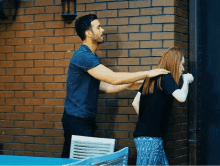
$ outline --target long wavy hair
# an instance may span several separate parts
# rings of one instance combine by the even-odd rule
[[[168,49],[162,56],[156,67],[157,68],[161,69],[165,69],[169,71],[172,76],[177,84],[179,84],[180,74],[179,72],[180,68],[180,64],[184,55],[184,53],[177,47],[172,47]],[[157,82],[157,87],[161,89],[162,91],[161,84],[161,77],[164,75],[160,75],[160,76],[152,78],[146,78],[146,80],[143,86],[142,94],[144,95],[149,93],[153,93],[154,89],[154,85],[156,80]]]

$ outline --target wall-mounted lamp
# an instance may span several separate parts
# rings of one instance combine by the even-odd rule
[[[62,17],[64,18],[65,22],[70,24],[75,18],[77,16],[76,11],[76,0],[62,0]]]

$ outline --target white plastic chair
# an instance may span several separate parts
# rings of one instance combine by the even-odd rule
[[[128,165],[128,161],[129,149],[130,148],[126,147],[118,151],[111,154],[106,155],[97,157],[93,157],[92,163],[90,163],[90,165],[94,165],[98,166],[103,165]]]
[[[92,137],[82,136],[72,135],[70,151],[70,158],[77,159],[85,159],[97,156],[102,156],[108,154],[110,154],[114,152],[115,143],[115,139],[106,138],[102,138]]]

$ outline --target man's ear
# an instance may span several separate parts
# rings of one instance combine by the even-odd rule
[[[87,37],[91,37],[92,36],[92,32],[89,30],[88,29],[85,33],[85,34]]]

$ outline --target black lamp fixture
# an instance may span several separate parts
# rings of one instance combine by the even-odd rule
[[[70,24],[75,18],[77,16],[76,11],[76,0],[62,0],[62,17],[64,18],[65,22]]]

